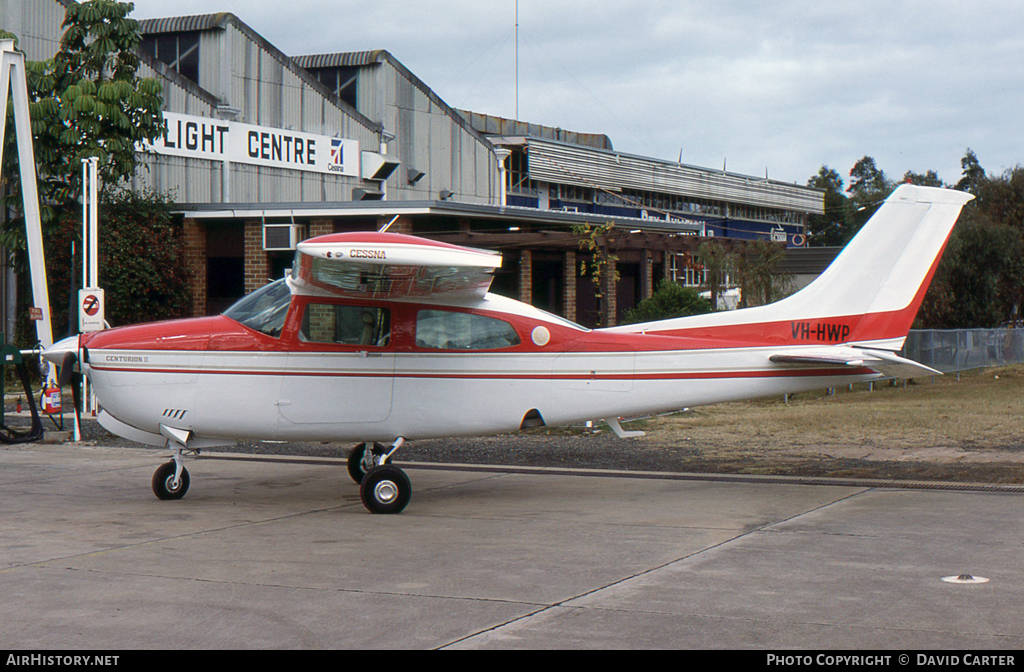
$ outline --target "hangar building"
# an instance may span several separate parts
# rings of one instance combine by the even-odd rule
[[[167,134],[143,153],[134,185],[171,193],[183,217],[196,314],[212,314],[285,271],[296,243],[306,237],[339,231],[388,229],[502,251],[505,263],[493,286],[499,291],[586,324],[616,324],[626,309],[650,294],[661,277],[697,284],[701,272],[691,257],[700,241],[712,236],[728,245],[761,237],[796,247],[805,245],[807,215],[823,213],[823,192],[803,186],[617,152],[605,135],[580,133],[455,109],[386,50],[287,56],[232,13],[141,20],[140,76],[159,78],[164,88]],[[65,7],[75,0],[0,0],[0,27],[16,34],[30,61],[51,57],[58,47]],[[598,309],[593,284],[579,275],[582,256],[573,225],[617,224],[603,243],[618,257],[619,280],[604,288],[608,300]]]

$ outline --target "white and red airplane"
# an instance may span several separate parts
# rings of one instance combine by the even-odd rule
[[[154,473],[153,488],[160,499],[181,499],[190,485],[182,457],[197,450],[241,440],[359,441],[349,458],[349,472],[360,485],[362,501],[371,512],[396,513],[404,509],[412,496],[409,478],[389,461],[406,440],[488,434],[603,419],[621,436],[620,417],[868,381],[883,376],[909,377],[939,373],[898,355],[962,207],[972,196],[959,191],[900,185],[825,272],[802,291],[768,306],[592,330],[487,290],[501,255],[397,234],[367,232],[326,235],[300,243],[290,275],[243,298],[222,315],[124,327],[66,339],[44,352],[48,360],[87,375],[102,408],[98,421],[110,432],[144,444],[169,446],[175,456]]]

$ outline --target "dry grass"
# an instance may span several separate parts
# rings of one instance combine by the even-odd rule
[[[788,405],[781,398],[696,408],[688,412],[644,421],[645,441],[652,450],[688,451],[705,471],[875,476],[1024,483],[1024,365],[964,373],[914,381],[894,387],[886,383],[876,384],[871,392],[867,385],[836,389],[835,394],[811,393],[790,397]]]

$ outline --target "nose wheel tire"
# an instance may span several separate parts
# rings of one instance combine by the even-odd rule
[[[364,505],[371,513],[390,514],[399,513],[405,509],[411,498],[411,482],[403,470],[391,465],[383,465],[370,470],[363,479],[360,488],[361,499]]]
[[[364,462],[365,451],[371,444],[365,443],[360,443],[353,448],[348,457],[347,462],[348,473],[355,483],[360,484],[365,476],[367,471]],[[384,446],[379,443],[373,443],[372,446],[372,453],[375,458],[383,455],[387,452]]]
[[[160,466],[154,473],[152,481],[152,488],[155,495],[162,500],[178,500],[185,496],[189,488],[190,478],[187,470],[183,468],[179,481],[175,483],[175,475],[176,467],[175,462],[171,461]]]

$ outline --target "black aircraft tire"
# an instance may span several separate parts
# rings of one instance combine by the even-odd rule
[[[411,483],[404,471],[392,465],[383,465],[370,470],[362,482],[360,489],[360,493],[363,504],[371,513],[388,514],[397,514],[404,510],[410,501],[412,492]]]
[[[347,468],[350,476],[355,483],[360,484],[366,474],[362,465],[362,460],[368,443],[360,443],[353,448],[348,457],[347,462]],[[386,451],[383,445],[379,443],[373,443],[373,454],[376,456],[384,455]]]
[[[152,481],[152,488],[155,495],[162,500],[177,500],[183,498],[189,489],[190,479],[187,469],[183,468],[178,488],[174,489],[170,486],[174,479],[176,468],[175,462],[171,461],[162,465],[155,471]]]

